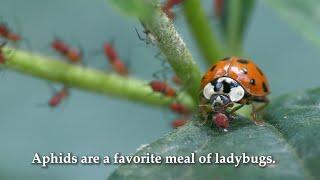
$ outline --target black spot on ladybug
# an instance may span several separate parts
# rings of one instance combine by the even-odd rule
[[[220,60],[221,61],[226,61],[230,59],[230,57],[226,57]]]
[[[211,71],[213,71],[215,69],[216,65],[215,65],[211,67],[210,70]]]
[[[256,67],[257,70],[263,77],[264,75],[260,68],[258,67]]]
[[[267,92],[269,91],[265,83],[263,81],[262,85],[264,92],[268,93]]]
[[[250,82],[251,85],[255,85],[256,84],[255,79],[251,79]]]
[[[243,74],[247,74],[247,68],[242,68],[241,71]]]
[[[244,59],[239,59],[236,61],[242,64],[248,64],[250,62],[248,60]]]
[[[223,84],[223,92],[226,93],[230,93],[231,89],[231,88],[230,84],[224,81],[222,82]]]

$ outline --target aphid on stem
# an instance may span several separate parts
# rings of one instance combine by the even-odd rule
[[[114,61],[119,58],[117,53],[112,44],[113,44],[112,42],[110,43],[104,43],[103,50],[105,51],[103,51],[105,55],[111,63],[112,60],[113,61]]]
[[[182,3],[185,0],[167,0],[162,7],[162,9],[166,15],[167,15],[169,19],[173,19],[175,18],[175,14],[172,12],[172,8],[177,5]]]
[[[170,108],[172,111],[182,115],[187,115],[191,113],[191,110],[182,104],[174,102],[174,104],[173,102],[170,106]]]
[[[21,35],[18,34],[14,32],[10,29],[6,23],[1,23],[0,26],[0,36],[5,39],[9,41],[16,42],[18,42],[22,40],[22,39]]]
[[[119,74],[119,75],[126,76],[129,74],[128,68],[127,67],[119,57],[116,51],[112,45],[112,43],[105,43],[103,47],[104,53],[107,58],[109,62],[112,66],[113,70]]]
[[[69,92],[68,88],[64,87],[62,89],[57,92],[52,96],[48,102],[48,105],[53,108],[58,106],[65,98],[69,96]]]
[[[153,91],[156,92],[162,93],[164,95],[168,97],[172,97],[176,96],[176,90],[170,86],[165,82],[157,80],[154,80],[149,83],[149,84]]]
[[[51,43],[51,47],[56,51],[66,58],[66,59],[72,63],[78,63],[82,61],[82,58],[83,54],[81,50],[78,50],[70,46],[61,40],[57,38],[55,38]]]
[[[214,9],[215,17],[220,17],[222,14],[224,4],[223,0],[213,0]]]
[[[173,128],[177,128],[182,126],[186,124],[188,121],[188,119],[186,119],[180,118],[182,119],[177,119],[172,121],[171,124],[171,125]]]

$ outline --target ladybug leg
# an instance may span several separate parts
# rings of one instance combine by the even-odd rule
[[[242,105],[239,105],[235,107],[232,109],[231,108],[230,114],[234,114],[237,110],[241,109],[244,105],[245,104],[240,104]]]
[[[267,104],[266,102],[265,104],[257,108],[253,103],[252,106],[252,114],[251,112],[253,122],[257,125],[262,126],[264,125],[264,121],[262,120],[257,120],[257,113],[263,109]]]

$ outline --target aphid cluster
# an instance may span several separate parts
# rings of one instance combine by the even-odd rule
[[[192,112],[189,108],[179,103],[178,103],[175,102],[170,105],[171,112],[172,111],[180,115],[180,117],[179,118],[172,121],[172,127],[177,128],[181,126],[182,126],[189,121],[190,117],[189,117]]]
[[[177,128],[185,124],[188,120],[191,113],[192,113],[190,109],[182,104],[181,104],[177,102],[174,102],[170,104],[169,108],[171,111],[176,113],[180,115],[180,117],[172,122],[172,127]],[[176,97],[177,93],[175,89],[166,82],[158,80],[154,80],[149,83],[149,84],[153,91],[156,92],[160,93],[167,97]]]
[[[237,57],[230,57],[221,60],[210,68],[205,74],[201,80],[200,89],[200,106],[199,111],[204,123],[208,123],[222,129],[227,130],[235,112],[245,105],[252,105],[252,120],[258,125],[261,121],[257,121],[257,114],[269,101],[267,97],[270,91],[267,79],[259,67],[250,60],[244,59]],[[73,47],[56,37],[51,43],[51,47],[68,61],[72,63],[83,63],[83,51]],[[112,43],[105,42],[101,50],[112,67],[113,71],[122,76],[128,76],[129,72],[128,68],[119,56]],[[177,101],[173,101],[168,108],[175,113],[179,114],[179,118],[172,122],[172,126],[176,128],[183,125],[187,122],[192,111]],[[175,98],[178,94],[175,88],[165,80],[158,80],[150,81],[149,85],[154,93],[159,93],[166,97]],[[69,89],[64,86],[61,90],[57,91],[50,99],[47,104],[51,107],[57,107],[65,99],[70,95]],[[0,24],[0,36],[7,41],[17,42],[21,41],[22,37],[10,30],[6,24]],[[174,18],[172,7],[183,2],[183,0],[168,0],[163,6],[163,10],[169,17]],[[139,38],[147,43],[155,44],[161,42],[142,24],[144,28],[145,38],[141,37],[136,29]],[[0,44],[0,65],[6,61],[3,53],[3,48],[6,42]],[[182,81],[178,76],[174,75],[171,80],[177,86],[182,86]],[[263,103],[258,107],[255,103]],[[222,3],[219,0],[215,3]],[[218,9],[221,5],[217,4]],[[233,105],[240,104],[237,106]]]

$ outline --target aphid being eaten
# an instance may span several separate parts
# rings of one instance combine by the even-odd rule
[[[16,42],[21,41],[22,39],[21,35],[18,34],[12,31],[7,25],[8,24],[2,23],[0,25],[0,36],[5,39],[9,41]]]
[[[213,116],[213,121],[212,119],[213,123],[217,126],[215,127],[221,128],[225,131],[227,131],[227,130],[229,127],[229,119],[226,115],[226,114],[219,112],[217,114],[216,112]]]

